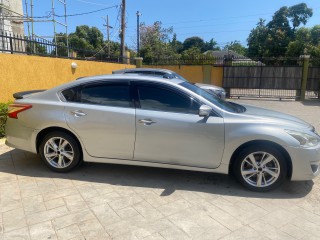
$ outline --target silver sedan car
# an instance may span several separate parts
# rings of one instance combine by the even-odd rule
[[[260,108],[223,101],[191,83],[178,79],[167,80],[159,78],[135,75],[103,75],[84,78],[41,92],[25,92],[15,94],[16,102],[10,106],[6,128],[6,144],[12,147],[40,154],[41,158],[50,169],[59,172],[66,172],[78,166],[83,162],[93,162],[169,168],[227,174],[231,173],[248,189],[256,191],[267,191],[278,187],[285,179],[298,180],[310,180],[319,174],[320,154],[320,137],[312,126],[295,117]]]

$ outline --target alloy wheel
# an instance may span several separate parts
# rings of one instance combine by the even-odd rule
[[[262,188],[270,186],[277,181],[280,175],[280,164],[277,158],[271,154],[267,152],[260,151],[258,152],[254,152],[246,156],[243,160],[241,164],[241,168],[240,169],[241,175],[245,182],[254,187]]]
[[[69,141],[64,138],[60,137],[52,137],[45,143],[44,148],[44,156],[46,160],[52,167],[61,169],[70,166],[74,159],[74,154],[75,154],[72,146]]]

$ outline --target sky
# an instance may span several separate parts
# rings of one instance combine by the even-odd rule
[[[129,47],[136,48],[137,11],[141,12],[140,21],[150,25],[157,21],[161,21],[164,28],[173,27],[173,31],[177,34],[177,39],[183,42],[187,37],[198,36],[207,41],[213,38],[221,48],[235,39],[246,47],[248,34],[256,25],[260,18],[270,21],[274,12],[283,6],[290,6],[303,2],[299,0],[222,0],[156,0],[126,0],[126,19],[127,23],[126,34],[126,43]],[[78,16],[68,17],[68,31],[74,33],[76,26],[83,25],[95,26],[101,30],[106,38],[105,18],[108,14],[109,20],[109,25],[113,27],[110,31],[110,38],[114,41],[119,41],[120,17],[120,8],[121,0],[66,0],[67,4],[67,14],[75,14],[84,13],[110,7],[109,9],[93,13]],[[40,17],[49,15],[51,10],[51,0],[33,0],[34,6],[34,17]],[[313,9],[313,16],[305,26],[310,27],[320,23],[320,0],[305,0],[304,2]],[[35,34],[39,36],[53,36],[53,26],[52,22],[43,23],[37,22],[34,24]],[[64,11],[59,1],[55,0],[55,11],[57,15],[63,15]],[[61,26],[57,25],[57,32],[65,32],[65,28]],[[61,22],[65,21],[62,17],[57,19]],[[25,31],[27,35],[27,26],[25,23]],[[28,10],[30,14],[30,5]],[[22,0],[24,4],[26,0]]]

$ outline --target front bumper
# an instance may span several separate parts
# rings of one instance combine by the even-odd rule
[[[292,162],[292,173],[291,180],[294,181],[300,181],[311,180],[320,174],[320,145],[317,146],[312,148],[290,147],[285,147],[291,158]]]

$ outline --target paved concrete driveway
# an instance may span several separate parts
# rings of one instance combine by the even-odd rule
[[[85,164],[79,169],[67,174],[59,174],[49,171],[36,155],[9,148],[0,142],[0,239],[140,239],[289,239],[320,239],[320,180],[304,182],[285,183],[281,188],[273,192],[263,194],[253,193],[245,190],[232,178],[223,175],[162,169],[96,164]],[[311,123],[320,131],[320,103],[311,102],[306,104],[293,102],[236,100],[236,101],[270,108],[297,115]]]

